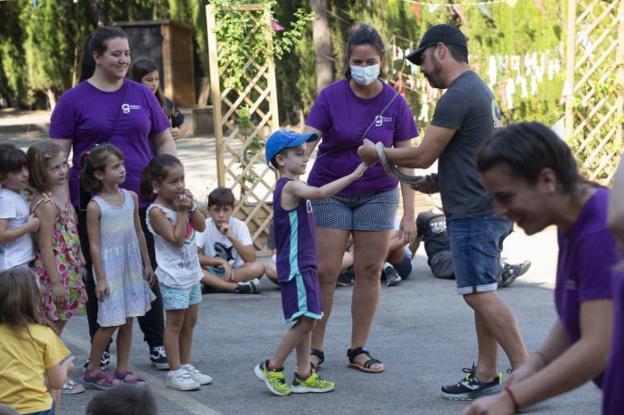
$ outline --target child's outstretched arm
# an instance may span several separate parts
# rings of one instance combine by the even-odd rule
[[[352,183],[361,177],[368,167],[368,165],[363,162],[357,166],[357,168],[350,174],[319,187],[310,186],[300,181],[291,181],[284,186],[284,191],[286,195],[291,195],[297,198],[301,198],[310,200],[323,199],[327,198],[339,192]]]
[[[138,197],[136,193],[130,192],[132,196],[134,205],[134,223],[135,231],[137,235],[139,242],[142,260],[144,268],[144,275],[150,286],[154,284],[155,280],[155,276],[153,268],[150,257],[148,252],[147,245],[144,233],[140,221],[139,210]]]
[[[4,243],[16,240],[17,239],[25,234],[30,233],[36,232],[38,230],[40,221],[35,215],[30,215],[27,221],[24,225],[12,229],[8,229],[9,219],[0,219],[0,243]]]
[[[108,284],[101,257],[101,245],[100,224],[101,212],[98,204],[93,200],[88,203],[86,213],[87,235],[88,235],[90,252],[95,275],[94,275],[96,284],[95,289],[96,296],[99,301],[103,301],[110,292],[110,287]]]

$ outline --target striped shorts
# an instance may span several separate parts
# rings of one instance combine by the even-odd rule
[[[376,232],[394,229],[395,218],[399,203],[399,192],[397,188],[391,190],[377,193],[348,196],[335,196],[325,199],[312,201],[316,224],[317,228],[325,228],[355,231],[371,231]]]

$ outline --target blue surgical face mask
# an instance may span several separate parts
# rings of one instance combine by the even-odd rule
[[[380,64],[375,64],[364,67],[352,65],[350,66],[351,76],[354,81],[359,84],[363,86],[367,86],[373,83],[378,77],[380,73]]]

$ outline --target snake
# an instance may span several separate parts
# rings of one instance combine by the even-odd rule
[[[426,178],[423,176],[412,176],[404,174],[397,166],[388,162],[385,152],[385,148],[382,142],[377,142],[375,145],[380,163],[387,174],[397,179],[402,182],[406,183],[411,186],[416,184],[424,180]]]

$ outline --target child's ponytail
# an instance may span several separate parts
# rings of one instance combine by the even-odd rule
[[[102,184],[101,180],[97,179],[95,175],[96,171],[104,172],[106,167],[106,163],[110,155],[114,155],[123,161],[124,157],[120,149],[111,144],[102,144],[94,146],[92,150],[86,151],[81,155],[80,162],[81,169],[80,172],[80,186],[86,191],[91,193],[100,191],[102,188]]]

